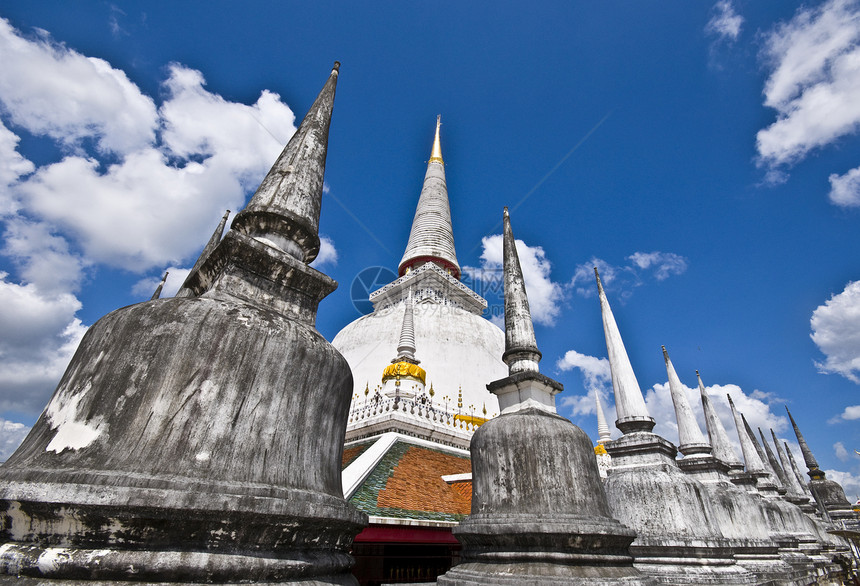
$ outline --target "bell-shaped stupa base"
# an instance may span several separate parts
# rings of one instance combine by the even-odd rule
[[[471,447],[473,474],[473,513],[453,532],[463,545],[462,562],[437,580],[440,585],[481,584],[586,584],[596,586],[614,584],[652,584],[633,567],[628,548],[635,534],[611,516],[598,471],[591,442],[584,432],[569,421],[540,408],[528,408],[504,414],[484,424],[473,437]]]
[[[351,583],[349,545],[367,519],[342,499],[340,465],[352,379],[346,360],[308,323],[231,296],[217,286],[211,296],[157,300],[118,309],[91,326],[44,412],[17,452],[0,469],[0,504],[4,511],[4,544],[0,550],[0,572],[37,578],[164,582],[318,581],[335,584]],[[276,251],[252,248],[279,266],[279,285],[305,291],[309,304],[328,293],[335,285],[328,277]],[[224,275],[241,273],[238,264],[223,263]],[[228,248],[249,243],[242,236]]]
[[[658,435],[644,431],[627,434],[607,445],[613,463],[605,484],[608,502],[615,517],[638,532],[637,538],[629,547],[637,568],[644,574],[663,584],[756,584],[756,577],[736,562],[729,539],[725,539],[717,523],[710,496],[705,486],[682,472],[675,461],[676,447]]]

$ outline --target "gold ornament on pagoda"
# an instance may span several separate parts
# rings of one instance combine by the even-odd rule
[[[408,377],[419,381],[424,385],[426,378],[426,371],[418,365],[403,361],[388,365],[384,370],[382,377],[383,382],[391,378],[404,377]]]

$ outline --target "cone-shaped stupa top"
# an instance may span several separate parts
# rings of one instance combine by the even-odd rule
[[[556,414],[555,397],[564,387],[560,383],[541,374],[538,365],[542,355],[537,347],[526,291],[507,208],[504,208],[503,217],[504,230],[503,247],[503,256],[505,312],[505,350],[501,359],[508,365],[509,376],[489,383],[486,388],[498,397],[501,415],[534,408]]]
[[[809,476],[814,479],[821,478],[825,478],[824,472],[820,470],[819,466],[811,450],[806,442],[790,412],[786,406],[786,410],[789,416],[791,422],[799,445],[807,467]]]
[[[781,465],[766,439],[764,433],[759,426],[758,430],[761,441],[768,461],[779,482],[785,490],[790,492],[793,490],[793,486],[789,482]]]
[[[537,371],[541,355],[537,347],[523,275],[516,248],[507,207],[505,207],[503,214],[503,249],[505,316],[505,352],[502,359],[509,367],[509,373],[525,371]]]
[[[746,432],[745,422],[742,415],[736,409],[730,395],[727,395],[736,427],[746,469],[747,472],[768,474],[768,472],[753,442],[750,434]]]
[[[415,356],[416,352],[412,295],[410,291],[406,298],[404,311],[396,357],[384,368],[382,378],[383,383],[391,379],[399,381],[401,377],[410,378],[421,383],[421,390],[426,382],[426,371],[419,366],[420,362]],[[396,390],[399,392],[399,385]]]
[[[711,447],[705,439],[697,422],[682,384],[670,359],[665,346],[661,346],[667,371],[669,387],[674,406],[677,421],[679,437],[679,451],[686,456],[697,454],[706,454],[711,453]]]
[[[725,428],[716,412],[700,376],[698,371],[696,371],[706,424],[714,457],[728,465],[732,468],[743,468],[743,465],[738,458],[736,452],[732,446]]]
[[[433,148],[418,203],[406,249],[398,269],[400,276],[404,275],[409,269],[426,262],[434,262],[459,280],[461,271],[456,256],[449,203],[440,143],[440,133],[441,117],[438,117]]]
[[[165,283],[169,272],[166,271],[155,291],[152,296],[151,300],[159,299]]]
[[[741,418],[744,428],[750,439],[759,457],[764,465],[765,469],[769,471],[770,467],[764,450],[758,441],[751,427],[746,419],[744,414],[741,412]]]
[[[601,403],[598,391],[595,391],[596,410],[598,425],[597,427],[598,431],[598,444],[603,444],[611,440],[611,432],[606,419]]]
[[[594,269],[597,282],[605,336],[606,341],[617,414],[616,427],[624,433],[628,433],[636,431],[651,431],[655,424],[654,419],[649,414],[640,388],[625,348],[613,314],[610,307],[596,267]]]
[[[441,119],[441,115],[438,115],[434,141],[429,162],[433,162],[442,164],[443,162],[441,148],[440,135]]]
[[[803,493],[809,497],[812,497],[812,493],[799,468],[787,443],[788,442],[784,442],[785,452],[789,460],[791,469],[798,481]]]
[[[178,297],[185,297],[193,295],[188,288],[190,280],[195,274],[203,263],[217,246],[220,242],[231,210],[226,210],[221,220],[190,271],[177,294]]]
[[[244,210],[237,215],[232,224],[233,229],[283,251],[306,263],[310,263],[318,255],[320,244],[318,233],[329,130],[340,63],[336,61],[330,75],[314,103],[275,163]]]
[[[770,430],[774,444],[785,478],[787,491],[792,494],[803,496],[804,492],[803,488],[792,468],[785,451],[779,441],[772,427]]]
[[[401,328],[399,342],[397,350],[398,356],[397,360],[404,360],[417,364],[418,362],[415,358],[416,346],[415,342],[414,323],[412,297],[410,292],[405,303],[405,310]]]

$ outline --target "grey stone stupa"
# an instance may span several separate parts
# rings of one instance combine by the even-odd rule
[[[160,582],[267,582],[313,584],[353,584],[349,547],[367,518],[342,499],[340,465],[353,379],[345,359],[314,329],[318,303],[337,287],[333,280],[307,265],[319,251],[318,224],[329,129],[338,73],[337,62],[314,104],[249,203],[222,241],[216,242],[186,283],[188,297],[160,299],[121,308],[100,319],[88,330],[52,398],[26,440],[0,470],[0,503],[4,515],[0,572],[40,579]]]
[[[826,513],[830,521],[837,522],[843,521],[852,522],[857,521],[857,516],[845,495],[844,490],[839,484],[826,478],[826,474],[820,468],[813,454],[786,405],[786,410],[788,414],[804,459],[810,479],[808,486],[813,496]]]
[[[742,467],[730,444],[725,430],[714,409],[700,376],[696,370],[702,404],[710,439],[707,450],[685,448],[690,442],[681,442],[681,450],[685,457],[678,462],[680,469],[702,483],[708,491],[716,521],[738,564],[754,574],[758,584],[788,584],[794,569],[781,559],[776,542],[771,539],[766,514],[761,505],[761,497],[744,491],[733,484],[728,473],[731,467]],[[686,398],[685,392],[664,347],[664,355],[669,376],[670,390],[678,419],[679,433],[682,428],[692,429],[694,438],[704,440],[704,436],[694,433],[700,429]],[[678,409],[678,403],[687,403],[688,409]],[[682,418],[687,420],[682,426]]]
[[[736,407],[730,396],[727,396],[737,431],[745,465],[745,474],[737,476],[734,481],[740,485],[748,486],[752,494],[758,493],[762,498],[761,503],[767,517],[771,538],[779,545],[780,557],[794,569],[792,577],[796,579],[796,583],[804,583],[802,577],[815,576],[816,564],[821,565],[825,561],[819,555],[822,548],[819,531],[811,519],[798,508],[783,498],[785,491],[781,495],[775,476],[760,455],[763,451],[752,432],[743,414]],[[752,483],[748,484],[744,477],[752,479]]]
[[[462,563],[437,580],[441,586],[498,584],[517,585],[577,584],[599,585],[620,584],[652,584],[635,570],[628,549],[635,533],[611,517],[589,437],[579,428],[556,414],[555,397],[562,385],[537,371],[541,355],[537,347],[524,282],[508,214],[505,208],[503,241],[506,349],[503,358],[509,367],[510,376],[489,384],[487,388],[498,396],[502,414],[481,426],[470,441],[473,477],[472,513],[453,533],[463,545]]]
[[[655,422],[648,412],[598,273],[595,269],[618,418],[616,425],[623,433],[622,437],[605,446],[612,460],[605,486],[609,505],[614,516],[637,532],[637,537],[630,547],[638,570],[663,584],[753,584],[756,580],[755,576],[737,563],[733,555],[732,544],[723,534],[710,492],[703,484],[681,470],[676,461],[677,449],[672,443],[652,432]],[[682,441],[689,447],[691,456],[703,456],[710,448],[698,431],[689,426]]]

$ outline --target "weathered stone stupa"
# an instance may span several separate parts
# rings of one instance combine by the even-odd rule
[[[821,470],[811,450],[805,440],[788,408],[785,407],[790,419],[807,468],[810,479],[808,486],[815,499],[821,506],[830,520],[836,522],[843,521],[855,521],[857,517],[845,495],[844,490],[839,484],[826,478],[826,474]]]
[[[524,282],[508,214],[505,208],[503,241],[506,349],[503,358],[509,367],[510,376],[487,385],[498,396],[502,415],[483,424],[473,436],[470,448],[473,474],[472,514],[453,531],[463,545],[462,563],[437,580],[442,585],[651,584],[634,569],[627,549],[635,534],[612,518],[601,483],[591,442],[583,431],[555,413],[555,396],[563,387],[537,370],[541,355],[537,347]]]
[[[733,451],[724,428],[715,411],[697,370],[698,384],[710,440],[706,441],[694,416],[682,384],[664,346],[663,353],[666,364],[671,395],[675,406],[681,446],[680,450],[685,456],[678,461],[679,469],[704,485],[715,521],[738,565],[755,575],[757,583],[776,583],[788,584],[794,569],[781,559],[776,542],[771,539],[768,523],[760,496],[751,494],[735,486],[728,475],[731,467],[742,467]],[[722,460],[714,455],[719,453]]]
[[[595,269],[618,417],[616,425],[624,435],[606,446],[612,460],[605,486],[610,508],[616,518],[636,531],[637,537],[630,549],[639,570],[663,584],[755,584],[755,576],[737,563],[729,541],[722,532],[709,492],[704,485],[681,471],[675,459],[678,450],[673,444],[652,432],[655,422],[648,412],[598,273]],[[690,454],[705,454],[709,447],[699,432],[689,426],[682,440],[690,449]]]
[[[168,582],[221,582],[274,581],[281,583],[351,584],[349,546],[367,518],[345,502],[341,490],[340,463],[353,380],[345,359],[314,329],[318,303],[337,286],[333,280],[307,265],[319,252],[318,226],[329,129],[339,66],[337,62],[319,96],[244,211],[238,214],[225,238],[204,252],[204,257],[185,283],[186,296],[149,301],[113,311],[88,330],[46,409],[22,445],[0,470],[0,504],[4,510],[4,544],[0,550],[0,572],[13,575],[80,580]]]

